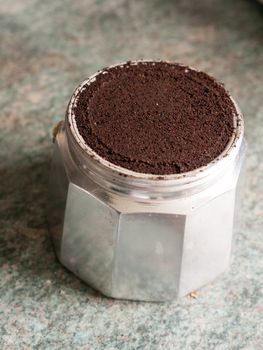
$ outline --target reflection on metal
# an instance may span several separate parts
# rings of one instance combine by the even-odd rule
[[[237,190],[246,148],[243,132],[243,120],[237,106],[236,127],[233,138],[223,154],[214,162],[207,166],[182,175],[157,176],[135,173],[112,164],[102,159],[84,144],[74,125],[73,106],[76,93],[69,106],[65,124],[59,124],[55,136],[54,153],[50,185],[49,221],[57,255],[61,263],[86,282],[107,296],[127,299],[157,301],[168,300],[187,294],[211,281],[228,267],[230,260],[235,207],[241,201],[237,195]]]

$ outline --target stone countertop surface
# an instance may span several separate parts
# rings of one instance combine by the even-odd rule
[[[147,1],[133,0],[89,0],[65,1],[15,0],[11,2],[0,0],[0,68],[0,99],[1,113],[0,136],[0,265],[0,349],[81,349],[85,350],[168,349],[263,349],[263,247],[262,243],[263,223],[263,10],[258,2],[250,0],[155,0]],[[59,264],[55,257],[46,224],[45,209],[49,163],[52,146],[50,134],[54,125],[63,118],[67,103],[75,87],[86,77],[103,67],[122,61],[140,58],[148,58],[178,61],[206,71],[223,81],[240,105],[245,117],[246,135],[249,145],[247,157],[248,183],[243,201],[240,228],[235,236],[234,260],[229,271],[212,283],[198,291],[196,298],[187,296],[170,303],[156,303],[117,301],[103,297],[83,283]]]

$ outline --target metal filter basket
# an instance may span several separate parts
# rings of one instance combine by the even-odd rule
[[[234,215],[237,198],[237,190],[246,148],[242,115],[236,104],[235,130],[232,138],[222,154],[206,166],[187,173],[162,176],[137,173],[113,164],[100,157],[86,145],[78,131],[73,110],[78,95],[85,85],[93,81],[95,75],[78,87],[71,99],[64,122],[60,123],[56,129],[53,160],[50,180],[49,223],[57,256],[61,263],[87,283],[105,295],[115,298],[154,301],[164,301],[185,295],[209,282],[226,270],[230,262]]]

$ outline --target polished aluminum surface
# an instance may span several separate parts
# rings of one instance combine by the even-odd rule
[[[236,204],[240,201],[237,191],[246,148],[242,115],[237,106],[236,130],[232,139],[221,156],[207,166],[185,174],[161,176],[136,173],[112,164],[101,158],[92,151],[75,132],[73,107],[83,83],[76,91],[71,100],[66,119],[56,130],[50,186],[49,221],[57,255],[61,263],[87,283],[107,296],[126,299],[156,301],[169,300],[186,294],[209,282],[226,270],[230,263],[234,216]]]

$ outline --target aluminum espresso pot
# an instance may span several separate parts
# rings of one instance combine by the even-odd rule
[[[217,159],[203,167],[183,174],[165,175],[161,176],[138,173],[115,165],[97,155],[83,140],[77,129],[73,108],[76,101],[76,97],[85,85],[93,81],[95,75],[81,84],[71,98],[64,121],[59,123],[55,130],[54,141],[54,151],[50,181],[49,222],[57,256],[61,263],[88,284],[105,295],[115,298],[152,301],[164,301],[188,294],[211,281],[227,269],[230,262],[234,215],[237,202],[237,192],[246,146],[244,138],[243,118],[236,104],[235,129],[232,137],[224,151]]]

